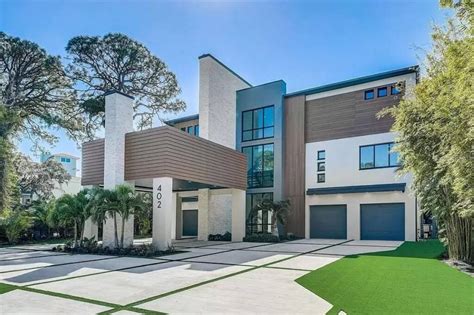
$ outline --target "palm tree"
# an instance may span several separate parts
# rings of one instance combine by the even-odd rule
[[[83,189],[73,196],[73,195],[66,194],[62,196],[57,200],[55,209],[58,220],[61,224],[66,225],[72,224],[74,227],[74,246],[78,246],[78,235],[80,235],[80,241],[82,242],[84,238],[84,228],[86,220],[91,216],[95,200],[91,195],[95,192],[95,190],[87,189]]]
[[[101,222],[107,220],[107,218],[112,218],[114,223],[114,241],[116,248],[123,248],[124,244],[124,237],[125,221],[129,219],[129,217],[137,211],[144,211],[146,204],[141,195],[136,193],[133,187],[126,184],[116,186],[116,188],[112,190],[108,190],[104,189],[97,197],[92,216],[94,222]],[[121,224],[121,228],[120,243],[118,239],[118,229],[117,218],[119,215],[122,219]]]
[[[50,213],[54,210],[55,204],[55,200],[54,199],[47,201],[34,201],[29,210],[30,214],[37,226],[39,226],[41,231],[44,231],[45,227],[47,231],[47,235],[49,238],[51,234],[50,232],[53,225],[50,219]]]
[[[253,207],[249,215],[250,219],[253,220],[253,218],[257,217],[260,211],[263,213],[266,212],[271,214],[271,218],[272,234],[279,237],[278,224],[285,225],[287,221],[288,214],[290,211],[290,203],[288,200],[284,201],[274,202],[269,199],[265,199]]]

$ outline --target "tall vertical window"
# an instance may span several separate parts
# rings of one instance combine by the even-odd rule
[[[274,105],[242,112],[242,141],[247,141],[266,138],[270,138],[274,136]]]
[[[189,134],[199,136],[199,125],[193,125],[195,126],[190,126],[181,128],[181,130],[182,130],[188,133]]]
[[[325,181],[325,169],[326,171],[325,164],[325,156],[326,158],[325,150],[321,150],[317,151],[317,182],[320,183],[324,183]]]
[[[243,146],[242,151],[247,157],[247,184],[248,188],[252,188],[273,187],[274,177],[274,148],[273,144],[262,144],[264,145],[259,145],[244,147]]]
[[[359,151],[360,169],[371,169],[376,168],[395,167],[400,165],[399,160],[399,156],[397,152],[393,152],[394,143],[383,143],[381,144],[376,144],[372,145],[360,146]]]
[[[273,193],[269,192],[270,193],[262,193],[246,194],[246,231],[247,235],[264,232],[271,233],[271,214],[266,211],[260,211],[254,216],[250,216],[252,209],[258,204],[264,200],[273,200]]]

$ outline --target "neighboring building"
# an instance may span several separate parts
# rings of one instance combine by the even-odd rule
[[[111,162],[106,151],[120,141],[124,157],[115,162],[120,170],[115,183],[127,181],[141,189],[155,192],[162,178],[170,178],[172,185],[168,217],[169,224],[162,218],[160,226],[169,230],[160,236],[154,234],[154,241],[159,243],[187,236],[196,236],[200,239],[207,239],[208,234],[233,232],[233,240],[240,240],[244,223],[247,233],[271,231],[269,214],[261,213],[253,222],[246,219],[250,209],[264,198],[291,201],[292,209],[286,231],[300,237],[313,238],[367,239],[382,240],[416,240],[418,216],[415,197],[410,188],[410,176],[397,177],[398,155],[392,150],[396,136],[390,129],[393,122],[389,117],[378,119],[376,115],[381,109],[398,104],[402,95],[396,88],[396,83],[403,82],[408,92],[415,86],[419,74],[416,66],[377,74],[287,94],[285,82],[281,80],[253,86],[210,54],[199,57],[199,114],[171,120],[165,123],[176,128],[160,127],[134,133],[130,122],[121,135],[114,132],[106,133],[105,140],[98,140],[84,144],[83,157],[83,185],[103,185],[108,175],[107,167]],[[132,104],[133,100],[118,93],[109,93],[109,108],[119,109],[118,101]],[[241,217],[240,197],[240,190],[245,190],[245,216]],[[110,117],[129,117],[130,106],[123,109],[126,114],[111,112]],[[246,158],[246,175],[241,173],[241,155],[241,151]],[[154,197],[156,214],[164,216],[163,211],[156,208],[161,202]],[[191,137],[171,129],[177,129],[203,138]],[[108,119],[111,127],[117,121]],[[227,152],[222,146],[233,150]]]
[[[55,183],[55,187],[53,190],[53,197],[58,198],[64,194],[71,194],[73,195],[79,192],[82,188],[81,183],[81,178],[77,176],[78,171],[77,167],[77,163],[80,158],[73,155],[65,153],[59,153],[53,154],[46,152],[41,154],[40,158],[40,162],[43,163],[49,159],[53,159],[62,165],[67,172],[72,178],[66,183],[58,184],[60,183]]]

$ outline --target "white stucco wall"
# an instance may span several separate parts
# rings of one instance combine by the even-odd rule
[[[250,86],[226,68],[211,56],[207,56],[199,59],[199,114],[200,136],[204,138],[234,149],[235,149],[236,127],[236,91]]]
[[[82,188],[81,183],[81,179],[80,177],[76,177],[74,176],[66,183],[59,184],[58,182],[55,182],[53,191],[52,192],[54,197],[57,198],[65,194],[69,194],[74,195],[78,193],[81,189]]]
[[[209,228],[209,234],[222,234],[232,231],[232,198],[231,191],[226,189],[225,191],[221,191],[217,190],[211,191],[209,205],[209,213],[208,217],[209,221],[208,230]]]
[[[379,134],[309,143],[306,144],[306,190],[312,188],[366,185],[401,183],[407,183],[405,192],[387,192],[344,194],[318,195],[306,196],[306,238],[310,233],[309,229],[310,215],[309,210],[311,205],[330,205],[347,204],[347,239],[360,239],[360,204],[375,203],[388,203],[401,202],[405,203],[405,240],[416,240],[416,214],[415,197],[410,188],[411,176],[407,175],[401,176],[396,173],[396,168],[386,168],[359,170],[359,146],[390,142],[395,141],[395,133],[388,132]],[[325,150],[326,183],[317,183],[317,154],[318,150]]]
[[[391,132],[377,134],[317,142],[309,143],[306,144],[306,188],[316,188],[342,186],[363,185],[397,183],[402,183],[410,181],[410,176],[399,176],[396,172],[396,167],[390,168],[386,168],[359,170],[359,146],[390,142],[395,141],[395,134]],[[325,164],[326,170],[325,172],[326,176],[325,183],[317,183],[317,151],[325,150],[326,157]]]

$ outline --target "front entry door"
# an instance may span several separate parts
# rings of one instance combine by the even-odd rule
[[[198,228],[198,210],[183,210],[182,213],[183,213],[182,218],[183,222],[182,227],[182,236],[186,237],[193,236],[197,236]]]

